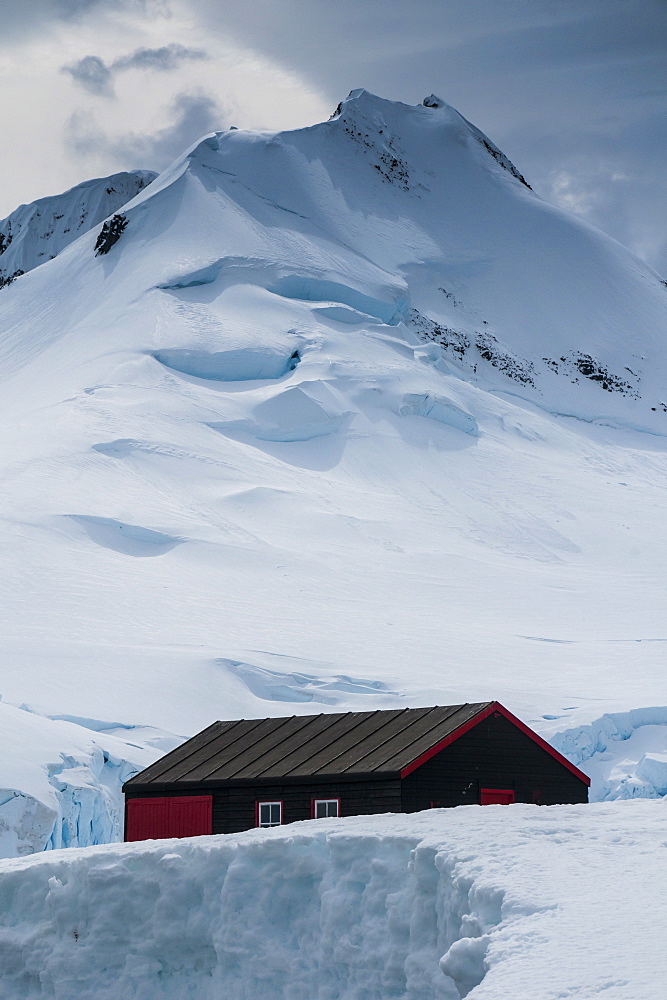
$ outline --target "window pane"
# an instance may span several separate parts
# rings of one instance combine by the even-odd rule
[[[281,825],[281,809],[282,807],[280,802],[259,802],[258,807],[259,827],[268,827]]]
[[[317,818],[338,817],[339,813],[339,804],[337,799],[330,800],[315,800],[314,817]]]

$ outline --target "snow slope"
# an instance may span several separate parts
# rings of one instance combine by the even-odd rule
[[[232,131],[207,136],[117,213],[117,240],[100,253],[99,227],[0,292],[0,453],[2,462],[2,693],[5,702],[43,715],[98,720],[98,728],[123,724],[187,736],[218,718],[498,699],[584,764],[607,753],[595,794],[660,793],[664,747],[667,288],[646,264],[580,220],[542,202],[491,141],[440,100],[415,108],[354,91],[330,121],[288,134]],[[636,756],[625,760],[616,735],[638,734]]]
[[[312,821],[277,830],[56,852],[36,858],[0,862],[0,994],[13,1000],[118,1000],[180,1000],[184,998],[240,1000],[423,1000],[508,1000],[561,1000],[566,997],[618,1000],[661,1000],[664,996],[664,931],[667,901],[661,888],[667,875],[667,852],[656,848],[664,838],[665,802],[634,801],[585,806],[474,806],[416,814]]]
[[[93,179],[78,185],[65,193],[40,199],[27,205],[22,205],[0,223],[0,289],[18,277],[54,257],[81,235],[99,224],[139,192],[157,176],[154,171],[136,170],[117,173],[105,178]]]

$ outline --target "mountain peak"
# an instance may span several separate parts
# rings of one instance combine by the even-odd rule
[[[0,221],[0,288],[11,283],[18,277],[56,256],[71,243],[117,210],[157,177],[156,172],[145,170],[135,170],[127,172],[119,172],[106,177],[88,180],[58,195],[48,196],[20,206],[6,218]]]

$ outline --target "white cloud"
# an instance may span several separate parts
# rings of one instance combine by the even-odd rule
[[[170,105],[164,108],[163,119],[165,124],[152,131],[129,131],[118,133],[105,133],[92,112],[79,112],[72,115],[65,125],[65,143],[84,164],[92,158],[108,157],[108,163],[120,163],[124,165],[148,166],[153,169],[163,169],[202,135],[225,128],[227,114],[213,97],[203,92],[184,92],[176,95]]]
[[[554,203],[567,210],[582,215],[589,215],[599,198],[598,189],[587,187],[583,179],[565,170],[559,170],[552,176],[550,186],[550,198]]]

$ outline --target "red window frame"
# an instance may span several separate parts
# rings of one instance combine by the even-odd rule
[[[273,800],[257,800],[255,803],[255,828],[270,829],[284,824],[284,800]],[[260,807],[263,805],[279,805],[280,809],[280,822],[277,824],[273,824],[261,825],[260,820]]]
[[[337,813],[336,817],[319,817],[322,818],[339,818],[341,815],[341,801],[340,797],[335,797],[319,798],[311,798],[311,818],[316,819],[316,807],[317,803],[328,802],[337,802]]]
[[[515,793],[513,789],[486,788],[482,787],[480,790],[480,805],[497,804],[513,804],[515,801]]]

